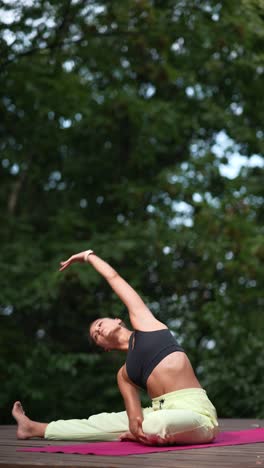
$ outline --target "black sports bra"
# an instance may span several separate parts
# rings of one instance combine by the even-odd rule
[[[150,331],[139,331],[137,330],[132,333],[129,340],[129,345],[126,362],[127,373],[130,380],[138,386],[146,389],[146,383],[149,376],[155,367],[168,355],[176,351],[184,352],[183,348],[178,343],[171,333],[169,329],[160,329],[162,330]]]

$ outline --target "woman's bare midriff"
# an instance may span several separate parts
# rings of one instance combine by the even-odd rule
[[[183,389],[192,388],[201,388],[201,385],[196,377],[191,364],[186,354],[182,352],[177,351],[165,357],[154,369],[148,378],[147,383],[147,390],[150,398],[155,398],[167,393]]]

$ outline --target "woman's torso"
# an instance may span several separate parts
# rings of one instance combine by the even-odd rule
[[[184,352],[174,352],[165,357],[153,370],[147,381],[147,391],[151,399],[167,393],[188,388],[202,388],[194,372],[191,364],[187,356]]]
[[[147,390],[150,397],[154,398],[167,393],[182,389],[191,388],[200,388],[201,386],[195,375],[191,364],[185,352],[172,336],[167,327],[162,329],[148,332],[137,331],[133,333],[129,342],[129,349],[125,369],[128,377],[135,386],[139,385]]]

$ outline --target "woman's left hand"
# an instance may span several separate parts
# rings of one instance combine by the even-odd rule
[[[83,252],[78,253],[70,257],[65,261],[60,262],[60,266],[59,271],[62,271],[70,266],[71,264],[76,263],[81,263],[85,262],[85,256],[87,253],[87,251],[83,251]]]

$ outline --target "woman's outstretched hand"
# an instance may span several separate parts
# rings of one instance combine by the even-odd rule
[[[83,251],[83,252],[78,253],[70,257],[65,261],[60,262],[60,266],[59,271],[62,271],[69,267],[71,264],[76,263],[81,263],[85,262],[86,258],[85,257],[87,253],[87,251]]]

